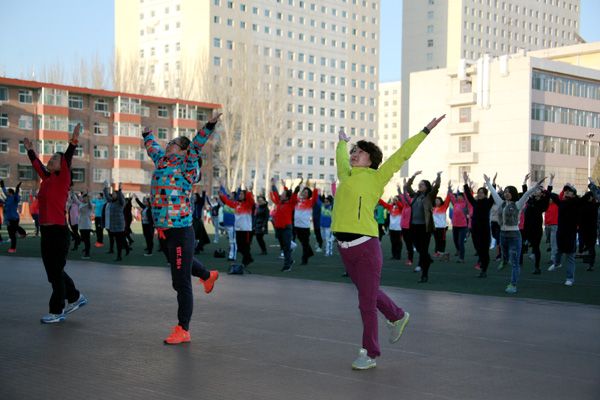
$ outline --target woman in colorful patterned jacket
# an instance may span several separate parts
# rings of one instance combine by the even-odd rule
[[[160,238],[164,240],[164,249],[171,268],[172,286],[177,293],[178,309],[178,323],[172,330],[171,334],[164,340],[165,344],[179,344],[191,341],[189,326],[193,309],[193,295],[191,281],[191,275],[199,277],[207,293],[211,292],[219,272],[205,270],[200,263],[194,263],[195,236],[192,225],[191,194],[193,185],[198,179],[200,152],[212,133],[220,115],[218,114],[209,120],[205,127],[197,133],[192,142],[187,138],[182,136],[175,138],[168,143],[165,150],[156,142],[151,130],[145,128],[143,133],[145,149],[155,165],[151,183],[151,203],[154,222]]]

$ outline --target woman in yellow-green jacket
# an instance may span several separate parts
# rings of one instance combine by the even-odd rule
[[[339,251],[346,270],[358,290],[359,307],[363,324],[362,348],[357,359],[352,363],[352,367],[359,370],[372,368],[376,366],[375,358],[380,355],[378,340],[377,309],[387,318],[390,331],[390,342],[394,343],[398,341],[409,319],[409,315],[399,307],[379,288],[382,264],[382,255],[380,243],[378,239],[378,226],[373,212],[388,182],[431,131],[446,115],[431,121],[421,132],[407,140],[380,168],[383,156],[381,150],[374,143],[361,140],[348,151],[347,142],[351,139],[341,130],[339,134],[339,141],[336,152],[336,160],[339,183],[332,215],[332,230],[338,242]]]

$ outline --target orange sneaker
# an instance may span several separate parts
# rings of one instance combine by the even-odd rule
[[[8,251],[8,253],[16,253],[16,249],[12,248],[9,248]]]
[[[165,339],[164,338],[164,343],[167,344],[172,345],[190,342],[191,340],[191,336],[189,332],[183,329],[180,325],[176,325],[172,330],[171,334]]]
[[[219,272],[216,270],[212,270],[211,269],[209,278],[206,280],[199,279],[200,283],[202,283],[204,286],[205,293],[207,294],[211,293],[214,287],[214,285],[216,281],[219,277]]]
[[[95,245],[96,248],[100,248],[104,246],[104,244],[99,242],[96,242]]]

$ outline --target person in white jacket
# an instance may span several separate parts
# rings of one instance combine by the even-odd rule
[[[522,247],[522,239],[519,227],[519,217],[529,197],[538,190],[545,178],[536,183],[519,198],[516,187],[512,186],[506,186],[503,193],[504,199],[497,193],[488,176],[484,174],[484,179],[487,187],[493,198],[495,203],[499,208],[499,221],[501,230],[500,239],[503,254],[507,256],[512,266],[511,280],[505,290],[506,293],[511,294],[517,293],[517,286],[520,274],[520,254]]]

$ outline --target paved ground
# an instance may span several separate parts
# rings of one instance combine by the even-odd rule
[[[46,327],[37,322],[47,307],[49,288],[39,259],[0,257],[0,293],[5,314],[0,323],[0,399],[253,399],[600,399],[600,306],[391,288],[385,290],[412,313],[411,323],[398,345],[389,345],[381,319],[382,355],[375,370],[356,372],[349,368],[360,344],[361,328],[354,286],[345,284],[273,278],[264,276],[221,276],[214,293],[207,296],[198,288],[192,325],[192,344],[174,347],[163,346],[162,340],[175,320],[176,304],[167,269],[124,267],[70,261],[68,269],[80,288],[90,298],[90,304],[70,316],[64,324]]]

